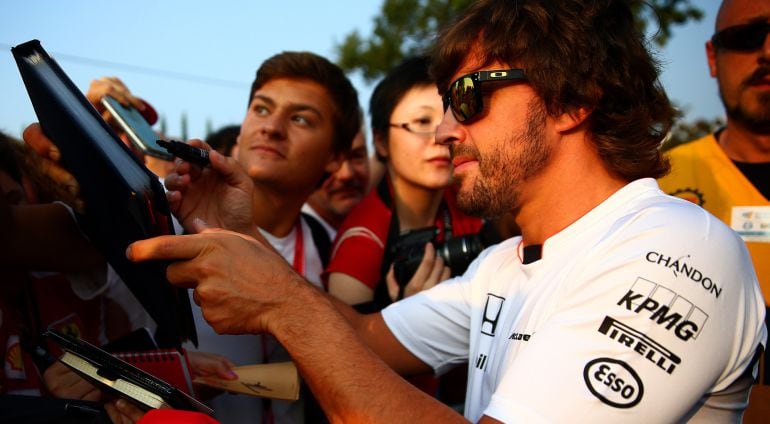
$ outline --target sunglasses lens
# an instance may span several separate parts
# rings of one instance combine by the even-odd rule
[[[770,24],[764,23],[758,23],[754,24],[742,25],[725,29],[715,35],[712,41],[718,48],[722,48],[730,50],[743,51],[749,51],[759,49],[764,43],[767,35],[770,30]]]
[[[454,117],[460,122],[465,122],[475,116],[480,110],[479,97],[476,93],[477,86],[471,77],[467,76],[459,79],[452,83],[447,94],[447,99],[445,99],[445,107],[447,100],[452,109]]]

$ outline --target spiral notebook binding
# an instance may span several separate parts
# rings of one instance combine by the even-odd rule
[[[196,396],[192,382],[192,377],[187,359],[185,350],[167,349],[156,349],[145,351],[131,351],[114,353],[116,356],[128,363],[147,372],[163,379],[192,396]],[[174,366],[168,366],[174,364]]]
[[[158,349],[160,350],[146,351],[142,351],[122,352],[118,355],[123,359],[130,363],[137,362],[166,362],[179,360],[181,358],[175,353],[178,351],[171,349]]]

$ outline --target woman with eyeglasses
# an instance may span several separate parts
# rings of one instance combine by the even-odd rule
[[[379,183],[350,213],[340,228],[325,275],[329,293],[362,311],[375,312],[393,301],[428,288],[462,271],[481,249],[478,233],[483,224],[481,219],[464,215],[457,209],[452,181],[452,166],[448,147],[436,143],[435,133],[444,111],[434,80],[428,75],[428,59],[424,57],[408,58],[393,69],[376,87],[370,100],[371,123],[376,156],[385,166],[384,176]],[[451,404],[462,404],[464,394],[450,389],[466,385],[450,383],[442,386],[442,401]],[[430,394],[435,394],[439,381],[431,375],[411,377],[413,384]],[[450,373],[447,379],[463,379],[465,375]]]
[[[344,301],[367,311],[379,310],[394,300],[432,286],[450,276],[451,252],[437,252],[436,247],[452,246],[450,240],[477,234],[482,220],[464,215],[457,210],[451,184],[452,166],[448,147],[435,143],[435,131],[443,115],[442,100],[428,72],[427,57],[413,57],[405,60],[391,71],[375,88],[370,101],[371,125],[377,158],[385,164],[385,176],[378,185],[350,214],[340,228],[326,275],[329,292]]]

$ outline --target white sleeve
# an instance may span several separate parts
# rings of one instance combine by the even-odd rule
[[[388,328],[406,349],[433,368],[434,372],[439,375],[468,360],[471,305],[469,284],[478,269],[478,265],[491,249],[486,249],[472,262],[464,275],[442,282],[432,288],[392,304],[382,311],[382,315]]]

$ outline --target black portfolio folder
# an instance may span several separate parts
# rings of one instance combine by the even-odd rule
[[[49,330],[44,334],[58,344],[66,352],[59,360],[101,388],[130,399],[141,405],[146,409],[170,408],[204,412],[208,414],[214,413],[211,409],[196,399],[188,395],[174,386],[82,340],[71,338],[54,330]]]
[[[134,241],[174,233],[164,191],[158,179],[132,154],[58,65],[41,46],[38,40],[32,40],[11,49],[42,129],[61,151],[63,165],[72,173],[79,183],[86,210],[84,214],[78,216],[78,224],[91,241],[103,254],[157,324],[156,341],[160,347],[179,347],[182,341],[190,340],[198,344],[187,293],[170,285],[165,276],[166,263],[160,262],[132,263],[125,258],[126,247]]]

